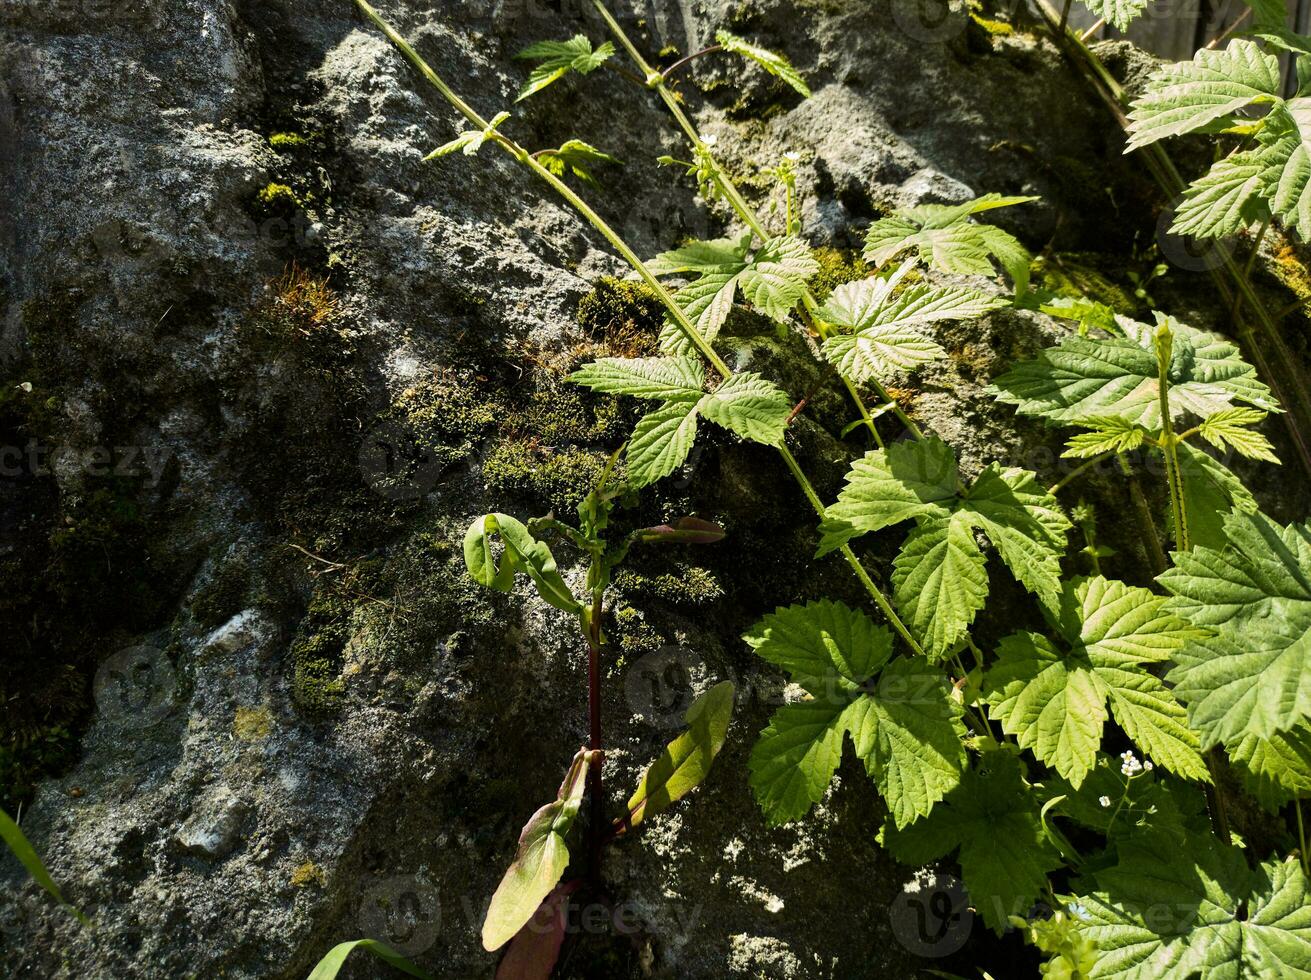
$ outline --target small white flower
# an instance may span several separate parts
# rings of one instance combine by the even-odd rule
[[[789,151],[784,154],[784,158],[792,162],[798,162],[801,158],[801,154],[797,151]]]
[[[1143,764],[1143,769],[1146,771],[1152,771],[1154,767],[1152,761],[1146,760]]]
[[[1133,777],[1143,770],[1143,765],[1136,757],[1132,751],[1127,751],[1121,754],[1122,761],[1121,772],[1127,777]]]
[[[714,146],[717,142],[717,135],[712,133],[703,135],[701,141],[706,146]]]
[[[1099,799],[1099,804],[1104,808],[1109,808],[1112,802],[1109,796],[1102,795]]]

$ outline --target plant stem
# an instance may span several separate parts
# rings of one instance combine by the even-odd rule
[[[538,162],[527,150],[505,135],[495,131],[490,139],[535,174],[558,194],[605,238],[656,294],[673,320],[697,350],[725,380],[734,373],[696,329],[671,294],[624,241],[577,193]],[[453,92],[413,49],[377,13],[365,0],[354,0],[360,8],[439,91],[453,105],[475,126],[485,130],[489,125]],[[838,549],[863,586],[890,623],[916,655],[925,656],[923,648],[915,639],[849,546],[844,544]],[[787,446],[781,442],[775,448],[815,512],[822,519],[825,515],[825,507],[810,481]],[[609,21],[608,12],[600,8]]]
[[[601,649],[601,625],[603,613],[603,593],[599,588],[593,595],[589,637],[589,747],[595,754],[587,776],[590,804],[590,818],[588,828],[589,847],[591,854],[589,872],[594,885],[600,886],[606,826],[604,812],[601,677],[600,659]]]
[[[1186,508],[1183,492],[1183,482],[1178,453],[1179,440],[1175,435],[1169,400],[1169,369],[1172,353],[1172,337],[1167,326],[1163,325],[1158,328],[1155,343],[1158,365],[1158,394],[1162,428],[1160,445],[1165,457],[1167,479],[1169,486],[1174,527],[1174,541],[1178,551],[1187,553],[1190,547]]]
[[[1067,486],[1086,471],[1104,461],[1111,456],[1115,455],[1115,451],[1109,451],[1093,457],[1078,466],[1055,484],[1051,486],[1049,492],[1054,495]]]
[[[1301,800],[1299,799],[1294,801],[1299,840],[1301,863],[1305,877],[1311,878],[1311,855],[1308,855],[1307,840],[1303,819]]]
[[[1225,306],[1232,305],[1236,292],[1258,319],[1260,341],[1253,328],[1244,322],[1235,322],[1238,339],[1279,402],[1287,408],[1285,422],[1307,475],[1311,478],[1311,444],[1307,441],[1311,428],[1311,391],[1281,333],[1276,319],[1263,304],[1231,255],[1222,251],[1220,267],[1210,266],[1208,271]],[[1128,119],[1123,106],[1123,89],[1101,61],[1074,31],[1058,32],[1059,14],[1048,0],[1036,0],[1056,42],[1082,67],[1094,89],[1124,131],[1128,131]],[[1144,162],[1167,198],[1173,200],[1185,190],[1185,183],[1169,156],[1158,143],[1142,147]],[[1282,379],[1272,370],[1266,347],[1287,377]],[[1292,391],[1291,400],[1284,392]]]
[[[1206,761],[1212,780],[1211,784],[1205,787],[1214,833],[1226,845],[1232,844],[1232,839],[1220,781],[1219,748],[1214,748],[1207,753]]]
[[[718,52],[723,50],[723,45],[716,44],[688,55],[666,68],[661,74],[662,79],[667,81],[672,75],[695,59],[709,54]]]
[[[1149,563],[1154,577],[1164,572],[1167,567],[1166,557],[1151,512],[1140,485],[1130,466],[1123,456],[1116,454],[1122,473],[1126,476],[1131,499],[1142,536]]]

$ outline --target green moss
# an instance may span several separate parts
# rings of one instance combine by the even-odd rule
[[[603,277],[579,303],[576,320],[590,338],[601,343],[616,356],[645,356],[658,352],[656,340],[664,321],[664,308],[654,290],[644,282]]]
[[[304,136],[295,132],[277,132],[269,136],[269,143],[272,148],[280,152],[294,151],[306,148],[310,145],[309,140]]]
[[[306,861],[293,870],[290,879],[291,887],[302,889],[311,886],[322,888],[326,885],[326,875],[320,867],[311,861]]]
[[[508,439],[494,446],[483,463],[483,477],[488,489],[495,494],[513,496],[538,505],[543,509],[554,509],[560,512],[571,512],[596,483],[608,459],[605,453],[572,448],[552,451],[529,439]]]
[[[818,301],[823,302],[838,285],[868,277],[870,270],[862,257],[854,251],[824,246],[814,250],[813,255],[819,265],[819,270],[811,280],[811,289]]]
[[[615,636],[620,649],[626,656],[631,657],[655,651],[666,645],[668,641],[661,633],[648,623],[642,613],[630,606],[622,605],[613,610],[612,615],[614,626],[611,632]]]
[[[1291,291],[1303,304],[1303,313],[1311,304],[1311,276],[1308,272],[1308,267],[1296,248],[1291,245],[1285,245],[1278,251],[1271,270],[1283,286]]]
[[[289,185],[271,181],[256,194],[257,200],[262,204],[269,207],[281,205],[297,208],[304,206],[302,201]]]
[[[1065,253],[1037,259],[1034,264],[1034,280],[1040,287],[1058,296],[1074,298],[1085,297],[1106,304],[1122,314],[1132,315],[1139,305],[1132,293],[1114,282],[1094,266],[1099,257],[1088,253]]]
[[[680,566],[676,572],[651,575],[645,575],[631,569],[622,569],[615,575],[614,584],[623,594],[636,598],[652,598],[678,605],[702,606],[719,600],[725,595],[716,575],[706,569],[693,566]]]

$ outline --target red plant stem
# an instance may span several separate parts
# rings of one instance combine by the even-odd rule
[[[590,801],[590,816],[588,832],[591,855],[590,874],[594,884],[600,885],[602,856],[604,845],[604,805],[602,775],[603,756],[602,751],[601,680],[600,662],[602,606],[602,596],[598,591],[593,601],[589,640],[589,717],[590,727],[589,748],[595,753],[587,776]]]

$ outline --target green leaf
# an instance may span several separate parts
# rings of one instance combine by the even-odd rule
[[[826,509],[818,554],[823,555],[857,536],[909,520],[919,523],[894,564],[894,599],[921,636],[930,659],[943,658],[963,635],[986,597],[987,579],[982,570],[984,559],[970,529],[982,530],[1013,574],[1027,589],[1052,602],[1059,593],[1059,562],[1070,525],[1053,496],[1027,471],[992,465],[983,471],[972,487],[960,495],[955,454],[940,440],[933,436],[927,440],[897,443],[885,450],[872,451],[854,463],[837,501]]]
[[[1073,424],[1090,429],[1070,438],[1062,455],[1066,458],[1087,458],[1110,452],[1119,453],[1129,452],[1140,447],[1148,433],[1141,427],[1118,416],[1111,415],[1075,420]]]
[[[815,316],[840,332],[824,343],[824,354],[842,374],[854,380],[883,377],[897,370],[908,370],[945,356],[945,351],[934,341],[915,327],[920,324],[947,319],[964,319],[1007,305],[1005,300],[960,287],[944,288],[916,285],[894,295],[893,288],[902,276],[896,275],[889,280],[870,278],[839,285]]]
[[[1056,347],[1042,351],[1036,359],[1023,362],[994,381],[989,390],[998,400],[1015,405],[1020,413],[1065,422],[1112,415],[1154,431],[1160,428],[1158,368],[1153,346],[1154,327],[1123,318],[1118,319],[1127,336],[1100,340],[1072,336]],[[1241,401],[1267,411],[1279,411],[1267,387],[1258,380],[1254,369],[1243,360],[1237,348],[1220,336],[1191,328],[1158,314],[1158,322],[1168,322],[1174,335],[1172,358],[1168,374],[1172,409],[1178,417],[1188,412],[1204,417]]]
[[[1267,811],[1274,813],[1291,800],[1311,798],[1311,725],[1303,724],[1265,739],[1252,735],[1245,736],[1228,748],[1227,759],[1237,768],[1247,789]]]
[[[637,488],[649,485],[670,474],[683,464],[694,445],[697,429],[698,410],[695,403],[682,402],[669,404],[642,417],[638,422],[629,441],[626,453],[629,481]]]
[[[1224,522],[1233,509],[1252,514],[1258,509],[1256,500],[1233,473],[1202,448],[1183,443],[1178,446],[1183,493],[1191,545],[1223,549],[1227,540],[1224,533]],[[1173,516],[1167,503],[1164,517],[1169,533],[1174,537]]]
[[[523,100],[547,87],[571,71],[586,75],[598,68],[616,53],[612,43],[606,42],[594,49],[590,41],[586,36],[579,34],[567,41],[546,41],[533,44],[518,53],[515,58],[541,62],[532,70],[528,81],[516,98],[516,102]]]
[[[1111,306],[1083,297],[1054,297],[1040,304],[1039,310],[1051,316],[1076,321],[1080,326],[1080,336],[1086,335],[1089,329],[1098,329],[1112,335],[1120,333],[1120,329],[1116,321],[1115,311]]]
[[[868,230],[864,258],[876,266],[881,266],[908,249],[913,249],[923,262],[944,272],[969,275],[993,276],[994,272],[991,259],[996,257],[1014,280],[1017,293],[1022,294],[1027,286],[1030,256],[1014,237],[998,227],[971,222],[971,216],[991,209],[1035,201],[1037,197],[1007,197],[989,194],[960,205],[926,205],[894,211],[892,216],[875,221]]]
[[[1271,212],[1290,228],[1295,228],[1304,241],[1311,240],[1311,98],[1302,97],[1290,100],[1272,111],[1265,125],[1256,136],[1262,147],[1256,152],[1263,167],[1261,176],[1262,193]]]
[[[708,419],[748,440],[768,445],[778,445],[782,440],[792,405],[785,392],[756,374],[748,372],[740,372],[733,375],[701,402],[700,411]]]
[[[620,825],[629,828],[636,827],[646,819],[663,811],[700,784],[707,776],[714,760],[724,743],[733,711],[735,690],[731,682],[725,681],[716,685],[695,701],[686,714],[688,730],[667,745],[663,753],[645,772],[637,789],[628,802],[628,820]]]
[[[577,752],[559,790],[557,799],[536,811],[522,830],[516,855],[493,896],[482,929],[482,940],[485,950],[494,951],[510,940],[531,919],[541,903],[557,884],[569,864],[569,853],[565,838],[578,813],[585,789],[585,776],[594,754],[583,748]]]
[[[811,97],[811,91],[800,74],[784,56],[751,44],[743,39],[725,30],[716,31],[716,42],[728,52],[735,53],[755,62],[772,75],[779,78],[805,98]]]
[[[1189,185],[1175,212],[1171,231],[1176,234],[1207,238],[1218,238],[1232,235],[1260,220],[1267,211],[1259,195],[1265,183],[1263,177],[1266,168],[1258,154],[1250,152],[1239,152],[1216,162],[1206,174]]]
[[[500,112],[491,120],[486,128],[480,131],[474,130],[463,132],[453,140],[441,146],[428,155],[424,160],[433,160],[452,154],[458,150],[467,156],[475,156],[483,145],[498,129],[501,123],[510,117],[509,112]]]
[[[1206,127],[1254,103],[1277,101],[1281,83],[1277,57],[1263,52],[1255,42],[1244,39],[1232,40],[1225,50],[1201,49],[1192,61],[1165,65],[1152,74],[1142,95],[1132,103],[1129,114],[1129,139],[1126,152],[1171,136],[1176,136]]]
[[[881,843],[902,863],[921,865],[944,858],[957,849],[963,879],[972,903],[984,920],[998,934],[1008,927],[1010,915],[1024,915],[1046,887],[1048,873],[1062,866],[1060,857],[1041,829],[1038,798],[1024,780],[1015,757],[1002,752],[992,752],[965,773],[958,787],[926,818],[899,829],[886,824],[880,835]]]
[[[714,340],[730,312],[738,289],[762,314],[783,323],[806,294],[808,280],[818,272],[818,264],[804,242],[792,236],[771,239],[752,254],[752,233],[748,231],[741,238],[694,242],[685,247],[660,254],[647,263],[649,270],[656,276],[674,275],[698,277],[675,293],[675,301],[707,342]],[[662,349],[669,353],[682,353],[690,348],[690,343],[672,323],[661,334]]]
[[[850,732],[856,749],[899,826],[926,814],[958,782],[964,762],[962,708],[952,698],[949,680],[940,671],[920,662],[891,659],[891,635],[885,627],[874,625],[867,616],[838,603],[826,600],[779,609],[763,619],[745,638],[761,657],[782,668],[813,698],[779,708],[753,749],[749,764],[752,789],[771,827],[803,816],[824,794],[840,760],[844,733]]]
[[[1093,894],[1069,900],[1078,907],[1080,934],[1092,940],[1099,953],[1093,976],[1099,980],[1187,980],[1193,976],[1246,979],[1306,977],[1311,959],[1311,899],[1304,875],[1296,860],[1272,861],[1250,870],[1238,849],[1218,846],[1213,840],[1182,848],[1145,840],[1120,845],[1118,866],[1097,872]]]
[[[542,599],[558,609],[578,616],[583,610],[558,572],[554,558],[547,544],[534,538],[523,524],[508,515],[493,513],[475,519],[467,531],[464,542],[464,554],[469,575],[481,585],[504,592],[512,588],[516,572],[523,572],[529,575]],[[504,551],[499,568],[492,551],[492,539],[499,534],[504,541]]]
[[[892,580],[896,605],[915,635],[923,638],[931,656],[951,649],[962,639],[978,611],[984,607],[988,589],[985,557],[976,543],[968,515],[957,513],[945,518],[921,521],[907,537],[905,545],[895,560]]]
[[[597,164],[620,164],[619,160],[578,139],[572,139],[567,141],[558,148],[545,150],[536,155],[539,162],[549,171],[557,176],[563,176],[568,172],[594,187],[599,186],[590,169]]]
[[[408,959],[377,940],[369,939],[363,939],[341,943],[333,948],[316,964],[306,980],[335,980],[350,954],[356,950],[369,953],[374,957],[409,975],[427,980],[432,980],[432,976],[419,968]]]
[[[0,809],[0,838],[41,888],[59,904],[68,910],[82,925],[90,927],[91,923],[86,916],[66,901],[38,855],[16,822],[4,811]]]
[[[1053,626],[1064,650],[1043,635],[1027,632],[1015,633],[1001,640],[998,663],[984,677],[984,696],[993,709],[989,713],[1010,734],[1077,789],[1095,764],[1109,705],[1121,727],[1151,759],[1184,778],[1209,781],[1206,765],[1199,755],[1197,739],[1187,729],[1184,710],[1146,665],[1162,661],[1203,633],[1165,611],[1167,600],[1143,589],[1096,577],[1065,584]]]
[[[1127,30],[1131,22],[1139,17],[1147,7],[1148,0],[1084,0],[1085,6],[1100,18],[1112,24],[1122,32]]]
[[[1278,526],[1263,515],[1235,510],[1224,522],[1229,545],[1222,550],[1202,547],[1174,555],[1175,566],[1157,579],[1173,595],[1169,610],[1196,625],[1214,630],[1217,636],[1190,644],[1172,656],[1176,665],[1168,676],[1178,697],[1187,704],[1190,724],[1200,733],[1203,747],[1232,744],[1251,734],[1268,740],[1311,719],[1311,528],[1305,525]]]
[[[1266,418],[1267,413],[1249,408],[1231,408],[1214,413],[1206,418],[1199,427],[1199,434],[1214,446],[1222,451],[1231,447],[1244,456],[1278,464],[1278,460],[1269,441],[1262,434],[1253,431],[1250,427],[1258,424]]]
[[[704,395],[705,373],[703,364],[695,357],[661,357],[657,358],[602,358],[585,365],[569,376],[568,380],[601,392],[669,402],[699,402]]]

